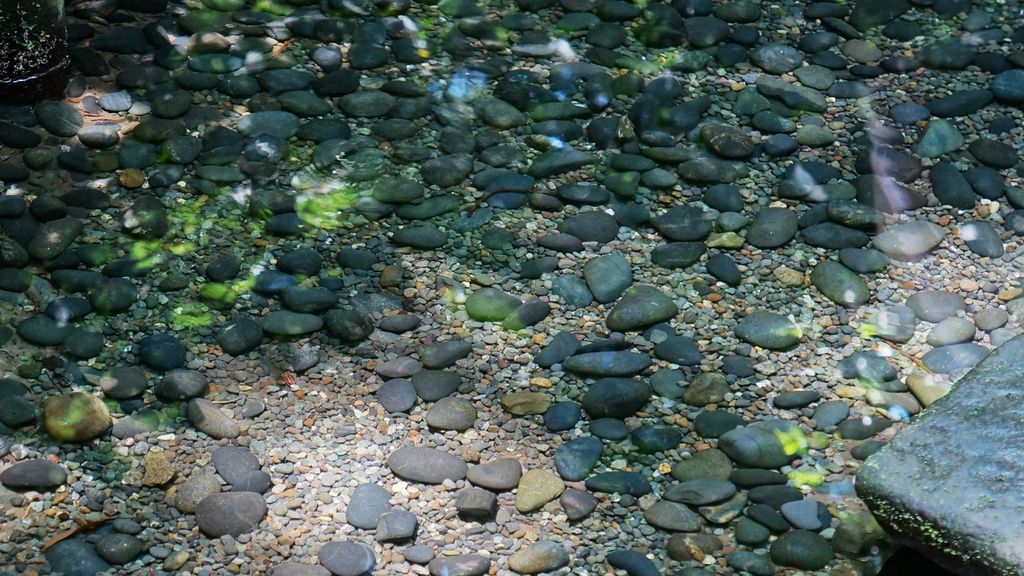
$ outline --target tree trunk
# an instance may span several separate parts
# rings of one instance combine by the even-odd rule
[[[0,103],[11,104],[26,104],[49,98],[59,98],[63,95],[70,74],[66,31],[64,23],[64,0],[0,0],[0,49]]]

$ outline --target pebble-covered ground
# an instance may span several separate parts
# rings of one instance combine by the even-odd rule
[[[0,108],[0,343],[0,574],[478,575],[483,574],[874,574],[892,547],[853,492],[856,467],[991,350],[1024,326],[1024,188],[1019,187],[1024,93],[1024,22],[1018,2],[952,0],[820,2],[556,0],[258,0],[74,0],[67,6],[73,77],[66,100]]]

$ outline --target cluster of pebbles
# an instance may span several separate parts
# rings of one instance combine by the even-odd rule
[[[853,472],[893,434],[1023,324],[1024,188],[1018,187],[1024,94],[1024,30],[1019,13],[998,2],[958,0],[820,2],[556,0],[410,2],[406,0],[75,0],[67,8],[73,78],[65,100],[0,108],[0,297],[2,301],[0,400],[0,574],[271,574],[275,576],[394,574],[674,574],[874,573],[890,544],[853,492]]]

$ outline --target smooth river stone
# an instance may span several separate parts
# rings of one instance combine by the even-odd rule
[[[678,314],[679,309],[673,300],[657,288],[647,285],[636,285],[629,288],[608,315],[606,322],[610,331],[625,332],[639,330],[656,323],[669,320]]]
[[[858,470],[855,487],[859,497],[867,504],[885,530],[901,543],[909,544],[948,564],[994,574],[1016,573],[1024,562],[1024,549],[1013,544],[1019,541],[1021,493],[1010,479],[1024,476],[1024,431],[1019,424],[1024,418],[1024,403],[1020,403],[1020,382],[1024,381],[1024,335],[1009,340],[971,370],[947,395],[936,401],[883,449],[868,458]]]
[[[253,492],[225,492],[208,496],[199,503],[196,509],[196,522],[201,531],[208,536],[215,538],[226,535],[238,536],[253,531],[258,525],[266,514],[267,508],[266,502],[261,495]]]
[[[550,541],[541,541],[521,549],[509,558],[509,569],[520,574],[535,574],[555,571],[570,563],[570,554],[561,543]]]
[[[590,385],[581,402],[587,413],[594,418],[626,418],[634,415],[647,401],[650,397],[651,393],[649,386],[644,382],[638,380],[625,378],[603,378]]]
[[[798,343],[802,334],[800,327],[784,316],[770,312],[758,311],[744,318],[738,322],[735,331],[737,336],[742,340],[754,345],[773,350],[785,349]]]
[[[802,433],[794,423],[778,420],[773,420],[731,430],[719,438],[719,449],[725,452],[738,466],[753,468],[778,468],[787,464],[797,456],[798,449],[804,443]]]
[[[881,251],[891,258],[901,260],[915,260],[924,256],[941,243],[945,235],[944,229],[939,225],[925,221],[914,221],[894,226],[876,236],[873,242],[873,247]]]
[[[810,276],[811,281],[828,299],[837,304],[848,307],[857,307],[867,302],[870,297],[870,291],[865,282],[855,273],[838,262],[826,260],[818,264],[812,272]]]
[[[363,544],[352,542],[331,542],[324,545],[321,549],[318,556],[319,562],[335,576],[362,576],[371,574],[376,563],[376,558],[372,548]]]
[[[43,417],[45,428],[50,435],[62,442],[86,442],[104,435],[112,426],[110,414],[105,404],[98,398],[84,392],[72,392],[68,394],[52,396],[44,403]]]
[[[32,459],[19,462],[0,473],[0,484],[11,490],[47,490],[61,486],[65,483],[67,475],[63,467],[46,459]]]
[[[440,484],[447,480],[459,480],[465,478],[468,468],[466,463],[459,457],[436,449],[410,446],[405,446],[392,453],[387,462],[389,467],[395,475],[407,480],[429,484]]]
[[[579,375],[600,377],[625,376],[633,375],[643,371],[651,364],[651,359],[647,356],[638,352],[624,351],[603,351],[580,354],[567,358],[563,363],[565,370]]]

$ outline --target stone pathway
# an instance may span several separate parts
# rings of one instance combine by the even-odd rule
[[[276,576],[391,574],[709,574],[872,573],[891,544],[853,491],[858,465],[1023,325],[1024,188],[1019,187],[1024,30],[1018,10],[996,2],[863,0],[848,3],[574,0],[408,2],[404,0],[78,0],[68,6],[74,76],[64,101],[0,109],[0,314],[0,556],[11,574],[272,574]]]

